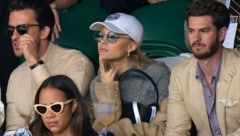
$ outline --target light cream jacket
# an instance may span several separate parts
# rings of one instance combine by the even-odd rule
[[[50,45],[47,50],[47,51],[41,59],[44,61],[44,64],[38,66],[31,71],[26,61],[16,68],[12,73],[10,77],[8,86],[7,91],[7,105],[6,120],[6,124],[7,130],[14,130],[20,127],[28,127],[33,118],[34,113],[33,106],[34,101],[37,88],[45,79],[51,75],[63,74],[69,76],[75,82],[79,89],[81,93],[84,97],[87,92],[90,82],[94,76],[94,70],[93,65],[91,62],[84,54],[77,50],[67,49],[58,46],[50,42]]]
[[[178,65],[174,68],[172,70],[171,78],[169,88],[169,97],[168,106],[167,123],[167,127],[166,136],[185,136],[189,135],[189,131],[191,126],[191,121],[192,119],[196,127],[199,136],[211,136],[211,132],[209,124],[207,112],[203,94],[203,89],[200,81],[196,80],[196,69],[197,61],[193,56]],[[240,136],[240,54],[237,50],[232,50],[224,49],[222,61],[219,78],[216,88],[216,109],[218,121],[221,130],[222,136]]]
[[[157,111],[157,115],[151,123],[144,123],[144,122],[137,124],[132,124],[132,122],[127,118],[121,119],[119,120],[121,113],[122,110],[119,90],[118,86],[119,86],[117,81],[115,81],[110,84],[98,83],[96,85],[96,94],[99,102],[102,103],[115,103],[115,121],[114,123],[110,125],[110,130],[112,130],[115,136],[163,136],[166,128],[166,122],[167,98],[161,101],[159,110]],[[101,132],[101,131],[104,127],[98,120],[94,120],[93,127],[97,132]]]

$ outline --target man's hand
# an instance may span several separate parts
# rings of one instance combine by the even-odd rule
[[[39,58],[38,55],[37,48],[38,48],[36,43],[34,39],[29,35],[27,34],[22,35],[19,39],[18,44],[19,44],[19,48],[22,52],[26,61],[28,61],[29,65],[32,65],[37,63]]]

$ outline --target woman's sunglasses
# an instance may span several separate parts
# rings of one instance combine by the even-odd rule
[[[39,26],[41,25],[35,24],[23,24],[16,26],[17,27],[11,26],[10,25],[6,27],[6,31],[8,36],[12,36],[15,28],[19,34],[22,35],[26,34],[29,27]]]
[[[126,37],[120,36],[120,35],[110,31],[106,36],[102,33],[104,32],[99,31],[95,32],[94,37],[94,39],[98,42],[99,42],[104,39],[105,36],[107,40],[109,43],[115,43],[118,39],[119,38],[132,39],[128,37]]]
[[[74,99],[69,99],[69,100],[62,102],[56,102],[50,105],[38,104],[34,104],[34,109],[38,114],[43,115],[47,113],[49,108],[53,113],[58,113],[58,114],[62,112],[64,108],[64,105],[71,103]]]

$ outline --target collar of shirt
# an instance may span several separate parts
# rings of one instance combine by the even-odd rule
[[[212,75],[212,79],[211,83],[213,82],[213,78],[214,79],[218,80],[220,69],[222,61],[222,58],[221,58],[214,71]],[[201,81],[205,80],[204,79],[204,75],[200,67],[199,63],[197,63],[196,68],[196,77],[195,75],[196,79],[197,79]]]

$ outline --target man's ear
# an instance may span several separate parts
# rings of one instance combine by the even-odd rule
[[[44,26],[41,30],[41,37],[39,37],[43,40],[48,38],[49,34],[51,34],[51,30],[50,27],[46,26]]]
[[[222,27],[219,32],[219,39],[220,41],[224,41],[225,38],[227,33],[227,27]]]

